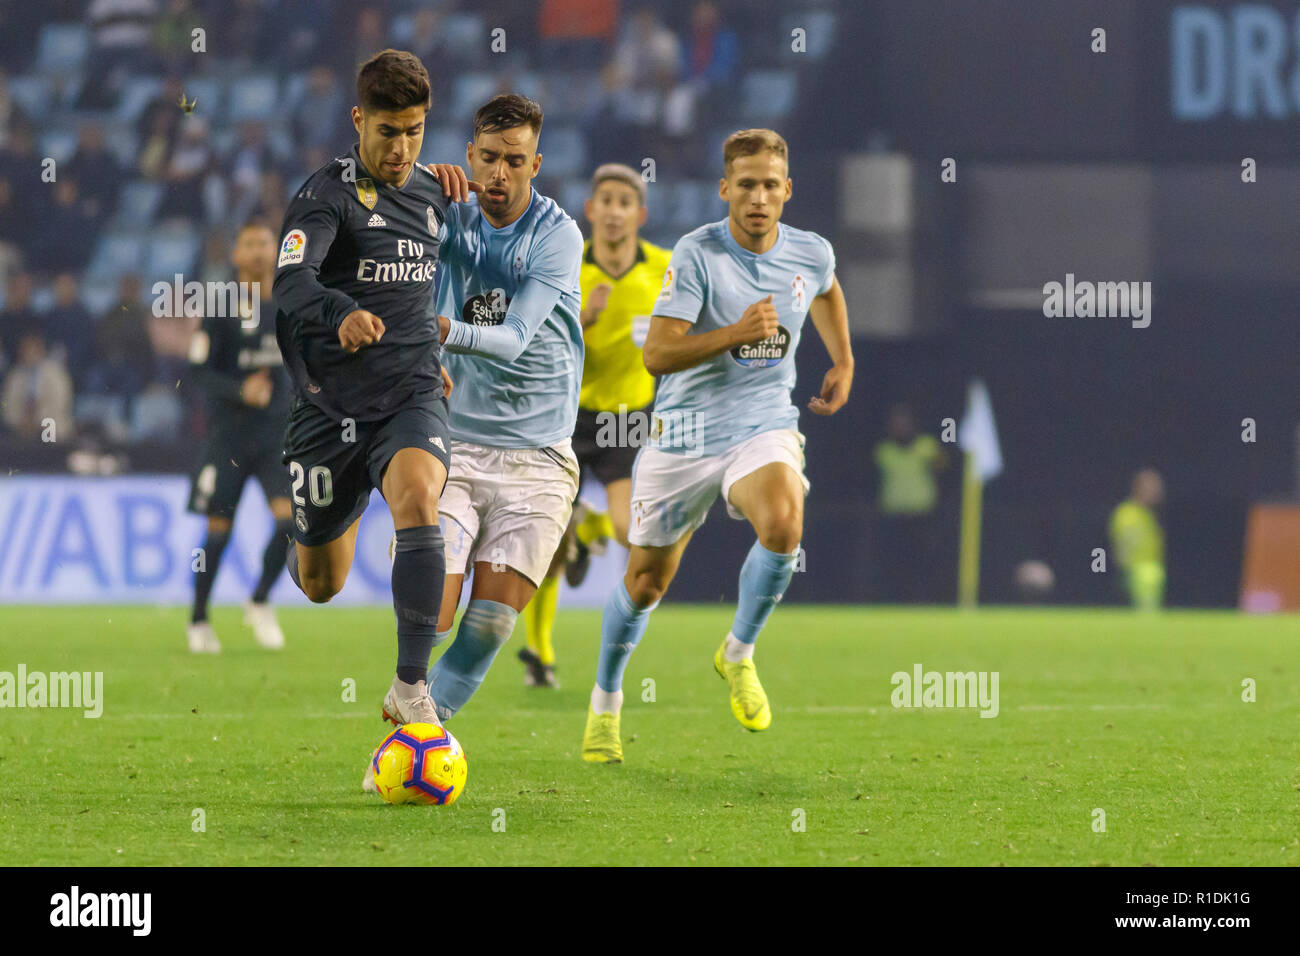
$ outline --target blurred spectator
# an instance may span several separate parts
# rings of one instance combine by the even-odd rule
[[[230,192],[226,203],[228,221],[241,222],[247,218],[260,198],[262,173],[272,166],[272,151],[266,140],[265,123],[250,120],[239,123],[239,142],[226,165],[229,170]]]
[[[233,268],[229,261],[228,251],[232,244],[227,231],[223,228],[217,228],[208,233],[204,243],[198,268],[198,281],[205,284],[211,282],[224,282],[233,278]]]
[[[1137,472],[1133,479],[1130,497],[1115,508],[1110,519],[1109,528],[1115,562],[1123,572],[1123,582],[1129,599],[1137,609],[1154,610],[1162,606],[1166,578],[1164,558],[1164,534],[1157,515],[1157,510],[1164,500],[1163,478],[1156,470],[1148,468]]]
[[[15,127],[28,125],[29,121],[22,109],[9,93],[8,80],[4,71],[0,69],[0,149],[5,149],[12,131]]]
[[[284,70],[310,69],[318,64],[323,38],[329,33],[327,19],[321,15],[319,0],[281,0],[268,11],[259,9],[256,0],[240,4],[239,10],[249,9],[252,19],[249,29],[257,31],[257,36],[248,39],[259,40],[264,44],[274,44],[274,57]]]
[[[190,0],[166,0],[166,6],[153,31],[153,42],[161,67],[169,72],[182,70],[192,62],[193,29],[207,27],[202,13]]]
[[[46,200],[41,195],[41,190],[48,188],[48,184],[41,182],[42,163],[36,152],[34,139],[31,129],[25,125],[18,125],[12,129],[8,144],[0,153],[0,177],[8,181],[12,188],[12,201],[16,215],[22,217],[18,227],[25,230],[30,227],[30,223]]]
[[[95,337],[95,359],[87,376],[86,390],[97,395],[116,395],[128,401],[138,394],[154,375],[154,361],[148,326],[148,311],[142,303],[141,279],[135,275],[126,275],[120,279],[118,300],[99,322]]]
[[[28,248],[30,253],[27,266],[32,271],[47,275],[71,269],[85,269],[97,235],[96,221],[89,215],[80,199],[79,187],[76,179],[64,173],[53,185],[53,201],[34,222],[35,234],[29,237]]]
[[[689,54],[688,77],[698,94],[704,94],[716,87],[726,87],[735,81],[739,65],[739,39],[734,30],[724,25],[719,4],[714,0],[702,0],[692,9],[690,35],[688,41]]]
[[[72,272],[63,272],[57,276],[54,282],[55,304],[45,318],[44,325],[51,354],[61,357],[74,383],[78,385],[82,384],[90,361],[95,330],[93,319],[80,300],[80,291],[76,275]]]
[[[319,146],[336,147],[343,124],[347,121],[347,132],[352,133],[344,91],[335,72],[326,66],[319,66],[309,72],[305,92],[293,118],[293,130],[296,150]]]
[[[163,179],[178,138],[181,120],[185,115],[178,102],[185,89],[178,78],[169,77],[165,82],[162,92],[143,111],[137,125],[139,148],[136,161],[137,168],[140,174],[150,179]]]
[[[936,599],[927,584],[935,579],[932,569],[937,557],[937,509],[939,501],[936,473],[946,466],[947,460],[938,441],[931,435],[919,433],[911,406],[899,403],[891,407],[887,425],[887,436],[875,446],[874,455],[880,478],[877,556],[881,573],[880,599],[891,602],[912,602]]]
[[[22,331],[37,325],[38,319],[31,305],[34,288],[33,276],[26,272],[16,272],[6,285],[6,294],[3,308],[0,312],[0,346],[7,349],[11,359],[17,344],[18,338]]]
[[[204,185],[213,164],[211,148],[208,139],[208,125],[204,119],[196,115],[188,115],[182,124],[180,138],[166,166],[164,177],[166,188],[158,214],[159,219],[177,218],[192,222],[201,221],[205,218]]]
[[[73,428],[72,413],[72,384],[67,372],[58,358],[49,354],[38,328],[30,327],[20,334],[14,363],[5,376],[2,390],[3,418],[8,428],[22,439],[37,439],[51,420],[55,426],[55,437],[70,436]]]
[[[151,309],[147,319],[148,336],[154,359],[154,365],[151,382],[174,387],[187,370],[189,345],[200,322],[197,318],[182,311],[175,315]]]
[[[123,170],[118,159],[105,145],[102,126],[95,122],[86,122],[80,127],[78,145],[73,157],[65,164],[78,178],[79,190],[84,201],[84,208],[88,215],[98,222],[113,208],[117,191],[123,180]]]
[[[611,61],[602,73],[603,104],[597,125],[608,130],[610,140],[624,143],[624,155],[668,157],[663,134],[669,96],[677,84],[682,68],[681,44],[674,33],[662,24],[654,8],[647,6],[637,11],[628,25]]]
[[[617,32],[619,12],[619,0],[541,0],[538,20],[538,32],[542,42],[543,59],[548,62],[590,62],[599,59],[603,53],[604,45],[614,40]]]
[[[124,79],[131,73],[148,74],[157,71],[157,59],[153,47],[153,31],[161,9],[158,0],[91,0],[87,15],[91,31],[91,46],[78,103],[79,109],[107,109],[114,105],[122,88]]]

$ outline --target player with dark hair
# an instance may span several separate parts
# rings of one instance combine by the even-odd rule
[[[239,229],[231,256],[240,288],[248,288],[258,296],[257,311],[237,316],[205,316],[191,339],[189,380],[208,397],[208,433],[191,488],[188,510],[208,517],[206,538],[195,563],[193,608],[186,638],[193,653],[218,653],[222,647],[208,619],[208,602],[222,557],[231,536],[234,515],[248,477],[256,475],[276,522],[263,554],[261,576],[245,609],[245,623],[252,628],[259,644],[268,649],[282,648],[285,639],[267,597],[284,566],[291,521],[288,480],[281,461],[281,446],[291,390],[275,337],[271,295],[275,255],[275,235],[270,225],[254,219]]]
[[[274,286],[279,343],[297,391],[285,434],[284,455],[292,483],[294,545],[287,564],[295,582],[313,602],[328,602],[344,585],[352,562],[359,522],[374,487],[379,489],[391,512],[397,537],[392,582],[398,648],[396,676],[383,702],[382,715],[393,723],[439,722],[424,680],[435,635],[445,572],[444,540],[438,526],[438,504],[450,463],[446,392],[452,387],[440,365],[437,325],[427,313],[449,200],[469,196],[463,173],[441,179],[417,163],[430,102],[429,76],[417,57],[407,52],[384,49],[360,67],[352,119],[360,140],[347,155],[327,164],[307,179],[286,212]]]
[[[539,104],[519,94],[502,94],[479,109],[466,157],[475,185],[482,184],[476,200],[450,207],[440,239],[444,271],[436,303],[447,368],[462,382],[451,401],[452,466],[440,509],[447,550],[447,576],[437,634],[439,643],[450,636],[464,576],[473,567],[472,591],[454,640],[429,672],[428,684],[440,716],[447,720],[470,699],[544,576],[567,525],[578,488],[578,465],[571,446],[583,365],[579,275],[583,244],[580,230],[563,209],[531,187],[543,159],[537,149],[543,117]]]

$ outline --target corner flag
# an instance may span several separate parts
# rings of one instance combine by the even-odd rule
[[[1003,472],[1003,462],[988,390],[982,380],[976,379],[969,385],[966,409],[958,430],[958,442],[965,454],[959,553],[958,602],[963,608],[977,605],[983,484]]]

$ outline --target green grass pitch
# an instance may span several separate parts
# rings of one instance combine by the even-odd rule
[[[224,654],[197,658],[185,651],[182,609],[110,608],[0,608],[0,671],[103,671],[105,707],[99,720],[68,710],[0,709],[0,861],[6,864],[119,865],[520,864],[1293,865],[1300,861],[1300,628],[1296,618],[1181,611],[1146,617],[1123,611],[779,608],[759,642],[757,661],[775,712],[771,730],[750,735],[733,718],[710,658],[730,623],[731,607],[668,606],[658,610],[627,672],[623,766],[585,765],[578,750],[595,665],[598,611],[562,611],[556,626],[562,690],[528,690],[514,654],[523,640],[521,623],[476,697],[450,725],[469,753],[468,788],[454,807],[389,807],[359,789],[365,761],[385,732],[378,713],[395,652],[390,609],[311,608],[280,611],[290,646],[279,655],[259,650],[230,607],[214,612]],[[920,663],[928,671],[999,671],[1000,714],[989,720],[973,709],[894,709],[890,676]],[[1255,681],[1256,702],[1241,700],[1247,677]],[[347,679],[355,680],[356,702],[343,700]]]

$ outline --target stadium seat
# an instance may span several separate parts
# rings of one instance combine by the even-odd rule
[[[51,78],[32,74],[8,77],[8,93],[29,117],[44,116],[48,111],[53,95],[53,84]]]
[[[426,134],[421,151],[421,162],[427,165],[438,163],[452,163],[465,166],[465,148],[470,136],[470,129],[445,126],[431,128]]]
[[[444,42],[444,49],[456,51],[473,51],[473,58],[477,59],[480,51],[486,49],[490,38],[489,31],[482,17],[474,14],[454,13],[446,16],[441,22],[440,32]]]
[[[491,73],[462,73],[455,78],[452,95],[451,112],[452,118],[462,123],[468,122],[477,110],[481,106],[497,92],[498,77]]]
[[[144,263],[146,275],[169,277],[176,273],[187,274],[200,251],[201,239],[194,230],[186,226],[171,228],[151,236],[148,241]]]
[[[127,183],[120,192],[115,222],[118,228],[145,228],[151,223],[159,207],[162,197],[162,184],[141,179]]]
[[[544,141],[540,144],[546,174],[550,176],[560,176],[577,175],[586,171],[587,164],[585,139],[578,129],[572,127],[546,128]]]
[[[155,77],[143,76],[136,76],[126,79],[113,116],[118,123],[134,125],[146,108],[159,94],[163,88],[163,81]]]
[[[148,388],[135,398],[131,408],[130,441],[135,442],[150,440],[173,440],[178,437],[184,414],[183,408],[174,391],[154,386]]]
[[[270,119],[278,110],[279,85],[277,79],[270,75],[239,77],[231,84],[228,93],[227,119],[233,122],[249,119]]]
[[[36,70],[48,73],[59,73],[78,69],[84,61],[89,48],[89,37],[86,25],[79,23],[50,23],[42,28],[37,41]]]
[[[38,148],[42,157],[52,158],[59,164],[67,162],[75,152],[79,136],[77,129],[70,127],[55,127],[44,129],[38,136]]]
[[[87,276],[81,284],[80,297],[82,305],[94,316],[99,316],[106,312],[116,302],[119,290],[117,278]]]
[[[768,122],[783,119],[791,112],[796,101],[797,85],[797,73],[793,70],[755,70],[746,74],[742,83],[741,110],[745,119],[755,122]]]
[[[142,235],[137,233],[109,232],[99,238],[87,270],[87,275],[92,278],[101,279],[115,279],[125,273],[139,270],[144,262],[145,241]]]
[[[584,204],[589,195],[589,182],[586,177],[576,176],[565,180],[556,193],[556,197],[561,207],[576,221],[580,223],[584,221]]]

